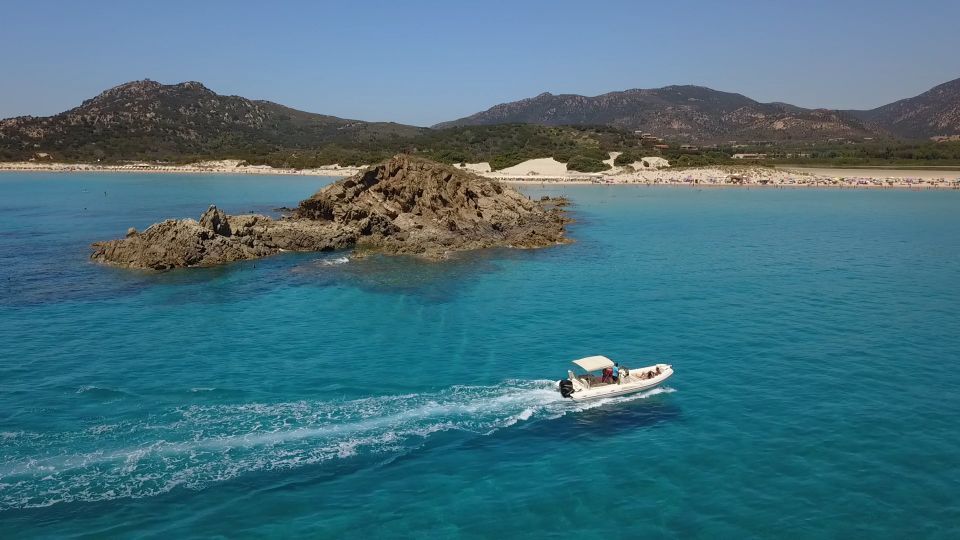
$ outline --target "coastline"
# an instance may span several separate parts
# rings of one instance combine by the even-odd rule
[[[617,185],[703,187],[770,188],[894,189],[960,189],[960,171],[898,170],[867,169],[856,171],[848,169],[840,170],[823,168],[814,170],[786,169],[752,166],[715,166],[677,169],[667,168],[632,171],[628,169],[617,168],[601,173],[572,173],[565,175],[548,174],[507,175],[486,172],[484,176],[495,178],[505,183],[525,185]]]
[[[364,166],[356,167],[348,166],[344,167],[336,165],[307,169],[277,168],[263,165],[252,165],[240,166],[238,160],[222,160],[218,161],[207,161],[190,164],[176,165],[166,165],[143,163],[135,163],[120,165],[108,165],[75,163],[37,162],[0,162],[0,172],[38,172],[61,173],[88,172],[107,172],[215,174],[292,175],[336,177],[352,175],[367,168]]]
[[[875,168],[857,169],[820,167],[808,168],[799,167],[716,166],[677,169],[665,168],[635,171],[619,167],[600,173],[568,172],[560,175],[554,170],[539,172],[534,168],[525,174],[506,174],[502,171],[473,171],[480,176],[514,185],[614,185],[712,187],[817,188],[914,189],[960,189],[960,170],[884,169]],[[256,166],[240,165],[239,160],[218,160],[179,165],[165,165],[145,163],[134,163],[119,165],[79,164],[46,162],[0,162],[0,172],[36,172],[59,173],[93,172],[212,174],[293,175],[327,177],[340,177],[349,176],[365,170],[366,166],[345,166],[334,165],[308,169],[277,168],[261,165]]]
[[[889,185],[872,185],[817,183],[773,184],[747,183],[743,184],[731,183],[693,183],[681,181],[641,182],[596,182],[579,180],[567,181],[548,181],[517,179],[500,179],[502,183],[521,186],[534,186],[545,187],[591,185],[596,186],[668,187],[681,187],[695,189],[804,189],[855,190],[859,189],[872,190],[911,190],[915,191],[928,190],[960,190],[960,186],[945,184],[915,184],[897,183]]]
[[[837,177],[854,178],[921,178],[931,180],[943,178],[960,178],[960,168],[946,169],[906,169],[875,167],[852,168],[842,167],[812,167],[790,166],[776,166],[777,170],[805,173],[833,178]]]

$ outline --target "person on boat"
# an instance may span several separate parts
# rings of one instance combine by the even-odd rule
[[[619,383],[619,364],[615,362],[613,368],[611,368],[611,382],[614,383]]]
[[[656,375],[660,375],[661,373],[661,369],[658,364],[656,371]]]
[[[608,383],[612,382],[612,370],[609,368],[605,368],[602,370],[602,374],[601,383]]]

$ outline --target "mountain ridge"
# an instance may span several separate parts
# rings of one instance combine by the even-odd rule
[[[170,155],[211,155],[223,151],[280,148],[305,149],[328,143],[374,144],[417,136],[426,129],[387,122],[368,122],[296,110],[273,102],[218,94],[195,80],[168,85],[146,79],[117,85],[69,110],[47,117],[23,116],[0,120],[0,149],[13,153],[28,151],[56,151],[67,157],[91,156],[110,159]]]
[[[916,96],[899,100],[867,111],[847,111],[857,116],[868,125],[876,126],[904,138],[922,138],[960,134],[960,78],[938,85]]]
[[[919,95],[869,110],[848,110],[801,107],[782,102],[762,103],[738,93],[721,91],[698,85],[673,85],[650,89],[636,88],[590,96],[544,92],[530,98],[498,104],[486,110],[455,120],[433,125],[434,130],[462,126],[520,122],[550,125],[573,125],[590,124],[611,125],[622,129],[649,132],[660,136],[691,140],[721,140],[729,138],[774,139],[813,139],[876,136],[909,139],[916,139],[960,132],[960,78],[940,85]]]
[[[960,79],[941,84],[917,96],[865,111],[802,108],[782,102],[762,103],[741,94],[694,85],[673,85],[655,89],[632,89],[593,96],[544,92],[531,98],[500,104],[471,116],[427,128],[388,122],[370,122],[296,110],[270,101],[218,94],[195,80],[169,85],[146,79],[114,86],[66,111],[47,117],[23,116],[0,120],[0,162],[40,158],[73,161],[174,160],[181,161],[229,157],[289,167],[300,167],[326,163],[355,164],[381,160],[396,152],[419,154],[446,162],[499,159],[503,164],[549,151],[555,154],[592,156],[638,144],[637,131],[676,141],[728,142],[733,141],[823,141],[831,139],[925,139],[934,136],[960,134]]]

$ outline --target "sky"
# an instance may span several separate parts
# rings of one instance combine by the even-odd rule
[[[607,1],[383,1],[352,0],[343,2],[167,0],[161,2],[0,0],[0,118],[31,114],[39,117],[65,111],[106,89],[128,81],[147,78],[169,84],[195,79],[219,93],[273,101],[298,109],[348,118],[426,125],[462,117],[499,104],[547,92],[595,95],[618,90],[690,83],[740,93],[759,101],[781,101],[804,107],[871,108],[921,93],[936,85],[960,77],[960,0],[717,1],[713,0]]]

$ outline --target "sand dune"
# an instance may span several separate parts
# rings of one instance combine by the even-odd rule
[[[615,162],[616,158],[623,154],[621,152],[609,152],[609,158],[602,161],[608,165],[612,168],[616,168]]]
[[[536,176],[566,176],[568,172],[566,165],[552,158],[539,158],[525,161],[517,165],[496,171],[500,175]],[[576,173],[581,175],[584,173]]]

